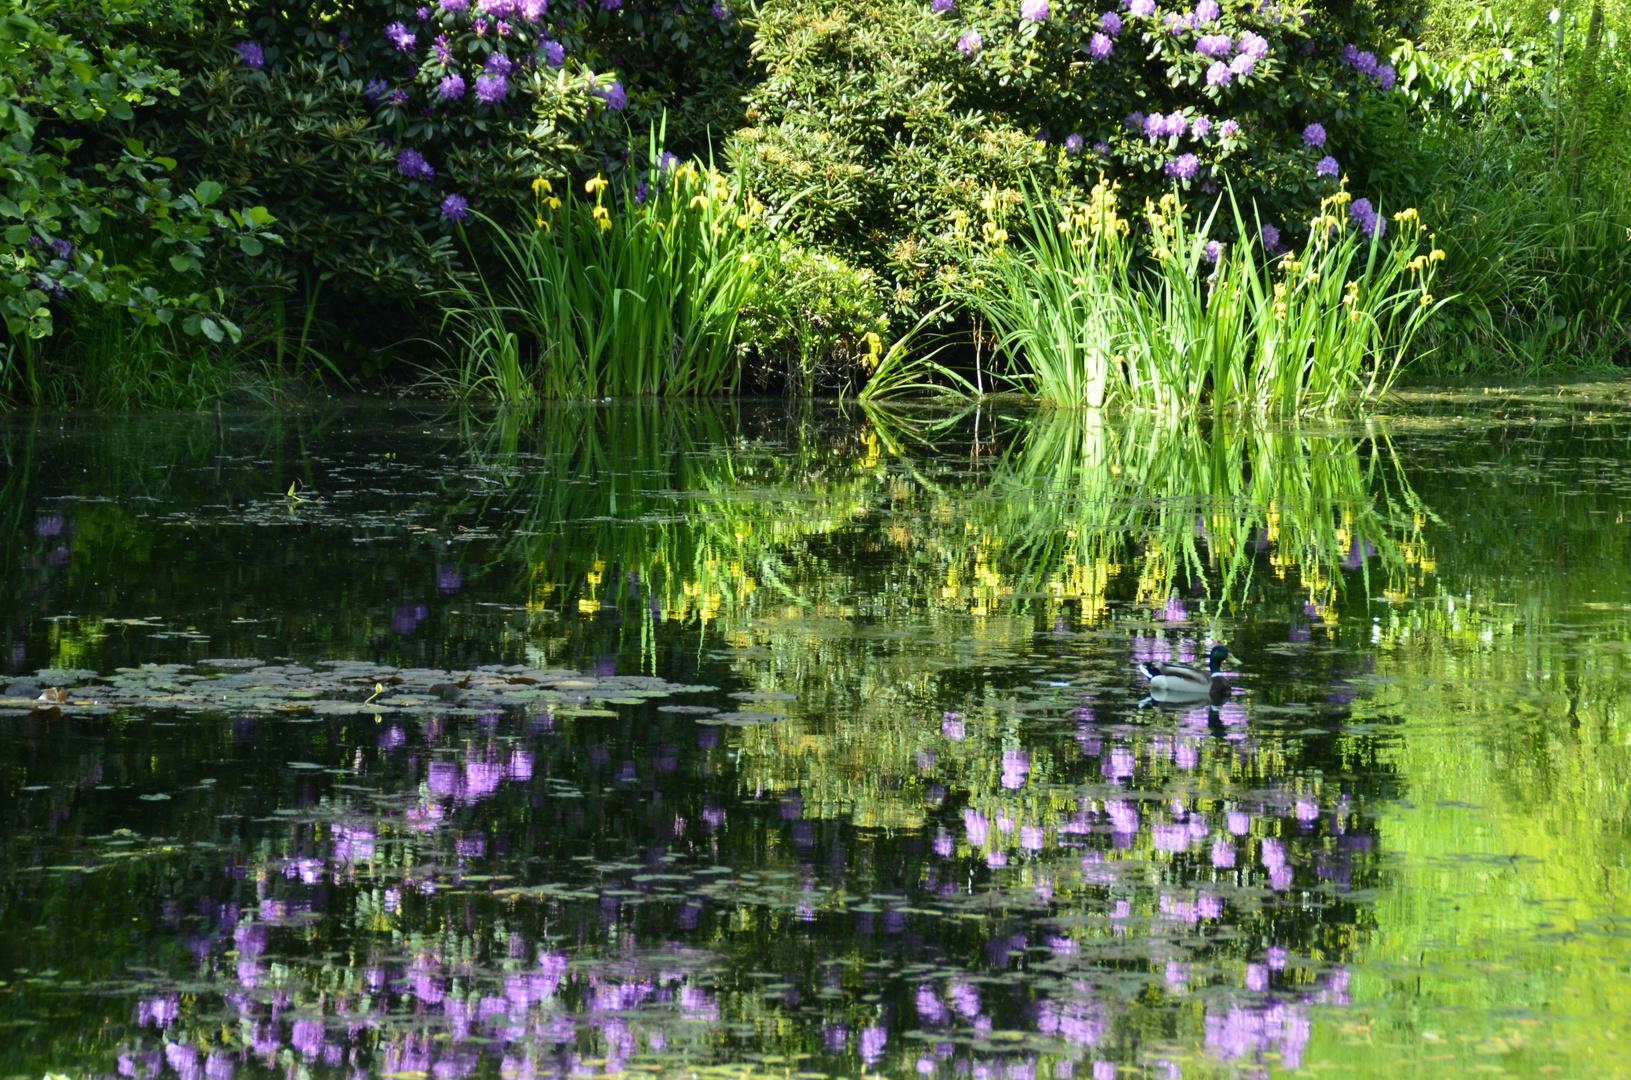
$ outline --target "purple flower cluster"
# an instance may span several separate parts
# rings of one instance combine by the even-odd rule
[[[1164,138],[1181,137],[1188,128],[1188,119],[1178,111],[1166,116],[1157,113],[1151,114],[1143,120],[1142,128],[1147,138],[1154,141]]]
[[[711,15],[718,21],[722,23],[727,23],[732,20],[733,14],[730,8],[725,4],[716,0],[711,9]]]
[[[1349,208],[1349,217],[1358,224],[1364,235],[1380,240],[1386,233],[1386,219],[1376,212],[1368,199],[1361,198],[1353,202]]]
[[[1194,21],[1198,24],[1216,21],[1220,16],[1220,8],[1216,0],[1202,0],[1194,6]]]
[[[1233,119],[1226,119],[1219,124],[1219,135],[1225,139],[1233,138],[1239,133],[1239,123]]]
[[[364,88],[364,99],[371,103],[375,102],[388,92],[388,85],[384,79],[377,78],[368,81]]]
[[[565,48],[561,43],[546,39],[539,45],[539,57],[549,67],[558,68],[564,65],[565,59]]]
[[[1199,168],[1199,158],[1194,153],[1185,153],[1166,163],[1164,170],[1168,176],[1182,180],[1189,180],[1195,176]]]
[[[1103,32],[1111,37],[1119,36],[1123,28],[1123,21],[1114,11],[1102,14],[1097,23]]]
[[[1102,61],[1109,57],[1114,49],[1114,43],[1110,36],[1102,32],[1095,32],[1090,39],[1089,46],[1089,54],[1094,61]]]
[[[442,12],[450,14],[458,14],[467,11],[469,5],[468,0],[438,0],[438,7]]]
[[[937,14],[948,12],[954,9],[954,0],[932,0],[931,7],[931,12]]]
[[[1164,19],[1164,25],[1167,31],[1175,36],[1189,32],[1193,29],[1191,18],[1188,14],[1168,13]]]
[[[597,89],[594,93],[603,99],[608,109],[615,111],[623,111],[627,105],[627,95],[625,89],[620,82],[613,81],[608,87]]]
[[[1261,227],[1260,234],[1265,251],[1271,254],[1277,254],[1284,250],[1281,241],[1281,236],[1279,230],[1271,224],[1266,224]]]
[[[445,197],[440,204],[441,215],[456,222],[463,222],[468,217],[468,202],[463,196],[457,193],[452,193]]]
[[[1225,86],[1229,85],[1233,77],[1229,66],[1220,61],[1216,61],[1209,66],[1206,75],[1206,82],[1208,86]]]
[[[1204,116],[1197,116],[1190,124],[1190,131],[1193,137],[1199,139],[1204,138],[1209,132],[1212,126],[1211,120]]]
[[[1302,132],[1302,140],[1305,145],[1311,147],[1323,147],[1327,139],[1327,133],[1321,124],[1315,122],[1307,125]]]
[[[1208,263],[1216,263],[1221,255],[1222,248],[1219,241],[1213,240],[1204,245],[1203,255]]]
[[[264,50],[259,43],[251,41],[245,41],[237,43],[236,48],[243,65],[252,69],[259,69],[265,64]]]
[[[1251,31],[1245,31],[1240,36],[1238,46],[1241,53],[1254,59],[1261,59],[1266,56],[1269,48],[1267,40],[1261,36]]]
[[[1320,159],[1316,166],[1315,173],[1316,177],[1336,177],[1340,171],[1340,166],[1336,159],[1329,154]]]
[[[493,52],[487,59],[484,65],[484,71],[489,74],[501,76],[507,76],[512,72],[514,65],[508,57],[501,52]]]
[[[400,151],[397,157],[397,164],[399,171],[404,178],[411,180],[428,180],[434,177],[435,171],[417,150],[410,147]]]
[[[1383,90],[1390,90],[1396,85],[1397,75],[1393,65],[1381,64],[1373,52],[1359,50],[1356,45],[1349,43],[1344,46],[1340,55],[1341,62],[1362,74],[1373,78]]]
[[[978,31],[970,30],[960,36],[957,42],[957,47],[964,56],[971,59],[977,55],[983,46],[983,41]]]
[[[1079,155],[1082,151],[1084,146],[1084,139],[1082,135],[1078,133],[1074,133],[1066,137],[1063,144],[1067,153],[1073,156]]]
[[[1206,56],[1217,57],[1227,56],[1233,49],[1233,42],[1228,34],[1207,34],[1200,37],[1196,43],[1195,48],[1196,52]]]
[[[504,99],[509,94],[509,85],[507,79],[504,75],[492,73],[483,73],[476,78],[475,94],[478,100],[485,104],[492,105]]]
[[[453,72],[443,77],[440,81],[438,87],[438,93],[441,100],[446,101],[456,101],[463,97],[467,89],[465,80],[459,73]]]
[[[416,34],[406,28],[400,21],[389,24],[385,29],[384,34],[395,46],[398,51],[405,52],[412,51],[416,43]]]
[[[1049,16],[1049,7],[1048,0],[1022,0],[1020,12],[1022,19],[1037,22],[1046,21]]]
[[[1129,14],[1135,17],[1148,17],[1154,15],[1156,8],[1156,0],[1129,0],[1128,5]]]

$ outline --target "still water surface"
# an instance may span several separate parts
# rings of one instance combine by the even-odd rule
[[[0,418],[0,672],[71,690],[59,707],[0,703],[0,1073],[164,1077],[565,1077],[637,1072],[1018,1080],[1310,1075],[1611,1077],[1631,1074],[1630,684],[1631,386],[1415,395],[1371,421],[1319,426],[1185,425],[988,407],[962,412],[623,403],[505,415],[377,406],[225,417],[18,415]],[[1176,710],[1144,705],[1137,660],[1199,658],[1219,639],[1240,657],[1226,701]]]

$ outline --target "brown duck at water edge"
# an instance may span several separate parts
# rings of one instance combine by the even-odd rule
[[[1209,671],[1204,672],[1194,667],[1158,661],[1140,663],[1139,668],[1149,681],[1149,699],[1159,703],[1200,703],[1206,700],[1215,705],[1227,700],[1231,687],[1219,669],[1232,654],[1226,645],[1218,644],[1209,653]]]

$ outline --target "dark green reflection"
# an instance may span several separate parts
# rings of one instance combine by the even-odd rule
[[[1527,621],[1478,617],[1512,601],[1511,542],[1475,532],[1480,509],[1543,513],[1492,427],[1395,423],[1315,430],[1006,411],[883,413],[776,403],[594,405],[479,416],[402,408],[199,419],[11,417],[0,428],[9,467],[0,502],[10,668],[75,683],[76,706],[0,709],[8,815],[0,832],[0,1055],[11,1074],[560,1076],[750,1064],[764,1072],[1005,1077],[1202,1076],[1342,1064],[1381,1074],[1449,1075],[1494,1060],[1514,1072],[1613,1065],[1612,1045],[1551,1019],[1545,995],[1484,1001],[1462,992],[1473,955],[1449,952],[1457,934],[1494,932],[1519,880],[1541,913],[1499,946],[1509,968],[1584,988],[1580,957],[1540,935],[1558,897],[1599,919],[1615,884],[1563,887],[1577,853],[1508,852],[1466,825],[1547,820],[1626,761],[1612,675],[1630,618],[1608,611],[1558,636],[1583,601],[1564,588],[1529,594]],[[1143,709],[1135,659],[1200,659],[1208,638],[1228,640],[1247,668],[1220,709]],[[1623,469],[1625,437],[1552,425],[1536,455],[1556,471]],[[1583,823],[1625,809],[1603,793],[1568,834],[1595,860],[1619,858],[1621,841]],[[1578,494],[1526,540],[1538,553],[1583,543]],[[1590,548],[1598,581],[1624,581],[1624,543]],[[437,671],[490,666],[462,691]],[[1464,903],[1434,906],[1449,872]],[[1576,704],[1552,718],[1551,678]],[[1614,981],[1584,1015],[1612,1015]],[[1536,726],[1506,722],[1526,702]]]

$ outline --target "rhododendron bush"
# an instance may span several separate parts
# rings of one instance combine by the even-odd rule
[[[1406,27],[1404,10],[1365,4],[1126,0],[846,0],[817,9],[799,0],[770,0],[762,6],[754,49],[767,74],[749,98],[749,122],[734,142],[735,161],[768,204],[783,206],[803,236],[852,251],[897,279],[902,302],[914,303],[955,258],[947,227],[954,209],[990,216],[1018,210],[1021,184],[1035,178],[1081,193],[1101,174],[1119,181],[1134,203],[1177,185],[1193,205],[1205,206],[1230,185],[1242,200],[1256,200],[1266,221],[1297,226],[1337,189],[1376,116],[1402,109],[1396,72],[1377,56]]]

